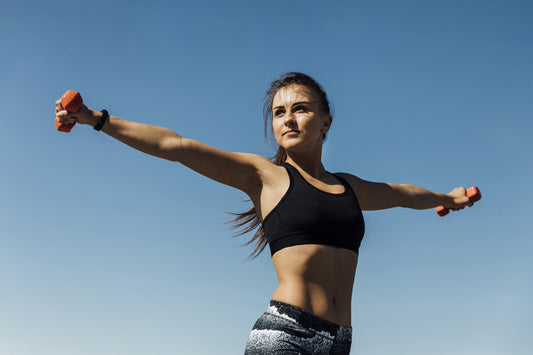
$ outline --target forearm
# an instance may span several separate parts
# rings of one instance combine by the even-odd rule
[[[124,120],[114,116],[110,116],[102,128],[103,132],[131,147],[147,154],[166,159],[171,159],[171,146],[177,146],[182,137],[175,132],[166,128]],[[93,126],[98,122],[102,114],[99,112],[92,110],[92,120],[89,124]]]
[[[454,206],[454,202],[453,198],[446,194],[432,192],[428,190],[414,185],[406,184],[402,184],[398,186],[400,186],[403,191],[404,198],[403,200],[402,207],[405,207],[415,209],[426,209],[433,208],[439,206],[451,207]]]

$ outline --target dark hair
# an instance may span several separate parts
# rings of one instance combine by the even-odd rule
[[[282,75],[272,82],[266,93],[263,112],[265,135],[268,138],[269,128],[273,126],[271,125],[272,115],[272,105],[274,97],[280,89],[292,85],[302,85],[314,91],[318,97],[323,114],[331,114],[330,104],[326,93],[320,84],[308,75],[297,72],[290,72]],[[256,247],[250,256],[255,258],[264,250],[268,243],[261,222],[258,217],[254,205],[249,210],[243,213],[233,213],[236,217],[230,221],[233,229],[241,229],[237,236],[243,235],[258,228],[253,237],[244,245],[248,245],[256,241]],[[286,152],[282,147],[278,146],[276,154],[271,160],[276,164],[281,165],[286,160],[287,156]],[[324,133],[323,139],[326,138]]]

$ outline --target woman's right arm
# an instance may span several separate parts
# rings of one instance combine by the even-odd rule
[[[273,164],[267,159],[253,154],[226,152],[194,140],[184,138],[170,129],[124,120],[111,115],[102,128],[103,132],[135,149],[148,154],[165,159],[179,162],[205,176],[219,182],[239,189],[249,194],[256,192],[261,188],[261,170]],[[61,123],[70,123],[75,122],[93,126],[101,119],[102,114],[83,105],[77,113],[70,113],[63,109],[58,101],[56,105],[56,116]]]

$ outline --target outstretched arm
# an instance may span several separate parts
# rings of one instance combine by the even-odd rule
[[[467,206],[472,206],[472,202],[465,195],[466,190],[462,187],[456,188],[447,194],[433,192],[417,186],[408,184],[379,183],[367,181],[348,174],[343,174],[346,179],[350,182],[357,196],[361,209],[366,210],[378,210],[396,207],[403,207],[415,209],[427,209],[442,206],[455,210],[460,210]]]
[[[124,120],[111,115],[104,125],[102,131],[114,138],[144,153],[169,160],[179,162],[207,177],[230,186],[235,187],[247,193],[251,192],[261,184],[259,171],[261,167],[271,163],[265,158],[252,154],[225,152],[194,140],[184,138],[170,129]],[[63,109],[59,100],[56,104],[56,116],[61,123],[69,124],[74,122],[93,126],[101,119],[102,114],[83,105],[76,113],[70,113]]]

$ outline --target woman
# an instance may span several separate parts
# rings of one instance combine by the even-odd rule
[[[249,223],[249,230],[261,225],[253,240],[257,241],[256,252],[261,252],[268,242],[279,283],[267,310],[255,323],[246,348],[245,354],[348,354],[351,346],[351,299],[360,243],[365,232],[361,210],[377,210],[400,206],[418,209],[432,208],[440,205],[456,210],[473,205],[466,196],[464,188],[457,188],[448,194],[435,193],[413,185],[369,182],[347,173],[332,174],[326,171],[322,163],[323,142],[332,122],[327,96],[322,87],[307,75],[300,73],[286,73],[271,84],[265,104],[265,123],[270,125],[280,148],[274,162],[257,155],[222,151],[194,140],[184,138],[169,129],[126,121],[82,106],[78,113],[68,113],[56,101],[56,115],[61,123],[77,123],[90,125],[142,152],[181,163],[207,177],[245,192],[253,203],[253,208],[235,219],[242,225]]]

